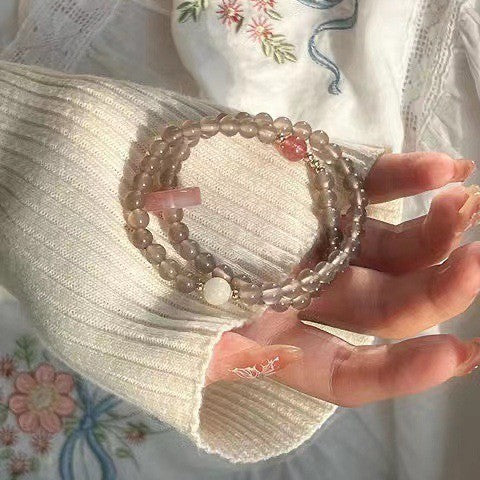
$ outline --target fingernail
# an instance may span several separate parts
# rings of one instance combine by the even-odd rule
[[[472,228],[478,224],[480,220],[480,188],[478,185],[474,185],[467,188],[466,192],[468,196],[463,206],[459,211],[459,215],[461,220],[461,224],[463,227],[463,231],[466,231]]]
[[[264,359],[252,365],[237,366],[228,370],[234,376],[244,379],[253,379],[261,377],[266,377],[274,374],[284,369],[288,366],[302,359],[303,357],[303,349],[289,345],[274,345],[264,350]]]
[[[480,338],[476,338],[467,343],[469,352],[467,359],[460,365],[457,368],[456,376],[462,376],[466,375],[470,373],[477,368],[480,364]]]
[[[459,159],[454,162],[454,173],[452,181],[463,181],[467,179],[472,173],[476,169],[475,161],[463,159]]]

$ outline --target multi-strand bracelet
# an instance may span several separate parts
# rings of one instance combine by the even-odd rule
[[[293,124],[287,117],[281,117],[274,120],[265,112],[254,116],[242,112],[235,116],[222,114],[214,118],[206,117],[198,121],[185,121],[181,126],[169,125],[154,140],[140,162],[131,162],[122,180],[122,199],[128,235],[132,243],[143,252],[148,261],[156,267],[163,278],[174,283],[178,290],[185,293],[202,290],[205,301],[213,305],[222,305],[232,298],[247,305],[264,304],[279,312],[287,310],[290,306],[302,310],[334,279],[337,273],[346,269],[352,256],[359,247],[359,240],[366,214],[367,200],[361,179],[351,159],[346,157],[339,146],[330,142],[326,133],[320,130],[313,131],[306,121]],[[179,188],[178,175],[182,164],[189,156],[191,149],[202,139],[208,139],[218,133],[231,137],[238,133],[245,138],[256,138],[264,144],[273,144],[288,161],[303,160],[313,175],[315,188],[320,192],[318,208],[322,211],[328,242],[328,252],[314,269],[304,269],[296,276],[278,284],[270,283],[257,284],[245,275],[236,275],[229,265],[217,263],[214,255],[201,249],[197,242],[189,238],[189,229],[183,221],[183,208],[200,204],[200,192],[198,187]],[[186,260],[196,273],[184,268],[175,260],[166,258],[166,249],[153,241],[152,233],[146,228],[149,222],[148,210],[161,215],[171,242],[180,256]],[[350,196],[350,228],[342,230],[340,226],[340,213],[335,192],[336,180],[341,177]]]

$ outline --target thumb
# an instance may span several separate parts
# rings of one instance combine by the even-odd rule
[[[263,346],[252,340],[237,333],[227,332],[222,335],[220,340],[215,347],[211,362],[208,368],[206,378],[206,385],[221,380],[228,380],[251,379],[271,375],[291,364],[302,359],[303,355],[302,349],[289,345],[275,345]]]

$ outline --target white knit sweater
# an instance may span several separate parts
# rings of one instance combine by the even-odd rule
[[[199,101],[152,88],[100,78],[68,76],[8,63],[0,63],[0,281],[24,303],[43,342],[71,367],[108,390],[132,402],[189,435],[199,447],[239,462],[252,462],[289,451],[309,437],[335,409],[334,405],[308,396],[268,379],[253,382],[217,383],[203,389],[205,372],[214,346],[222,333],[245,323],[253,313],[231,304],[220,309],[205,304],[199,297],[178,293],[161,278],[127,239],[117,190],[124,165],[136,144],[152,136],[163,122],[215,114],[219,110]],[[272,149],[246,139],[217,137],[199,144],[181,171],[182,184],[201,186],[203,205],[185,212],[193,237],[221,259],[255,278],[276,279],[290,270],[309,248],[319,226],[311,210],[305,170],[280,158]],[[382,206],[383,219],[399,219],[398,203]],[[159,225],[152,223],[153,236],[164,237]],[[376,158],[371,150],[364,158]],[[172,248],[167,254],[177,256]]]

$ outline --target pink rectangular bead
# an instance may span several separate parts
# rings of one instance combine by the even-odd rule
[[[145,196],[145,209],[157,214],[166,209],[177,209],[195,206],[201,204],[200,187],[185,187],[187,188],[173,189],[162,191],[158,191],[150,193]]]

